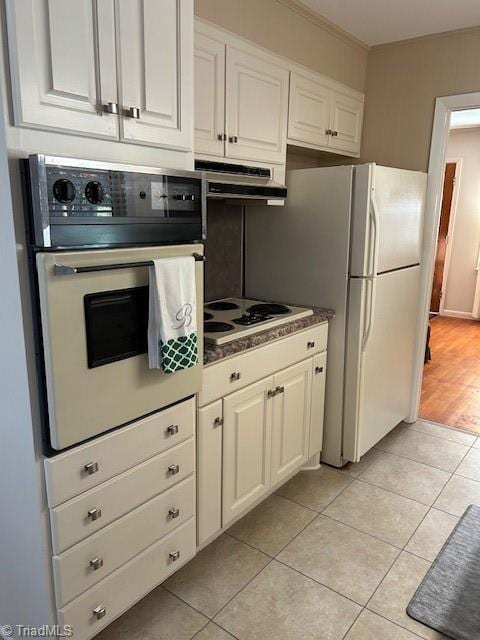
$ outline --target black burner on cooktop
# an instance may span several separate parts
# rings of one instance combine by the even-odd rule
[[[218,301],[207,304],[206,307],[207,309],[216,310],[231,310],[239,308],[240,307],[236,304],[232,302],[226,301]]]
[[[204,312],[204,322],[212,319],[214,316],[213,314]]]
[[[234,328],[232,324],[224,322],[217,322],[214,321],[210,322],[204,322],[204,332],[225,332],[230,330]]]
[[[248,312],[253,313],[259,313],[271,315],[280,315],[284,314],[291,313],[291,310],[286,306],[281,304],[269,303],[260,303],[252,306],[248,308]]]

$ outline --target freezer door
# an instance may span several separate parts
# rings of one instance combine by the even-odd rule
[[[426,185],[426,173],[397,169],[370,164],[355,167],[355,179],[352,233],[351,275],[360,277],[373,275],[419,263],[421,256],[424,205]]]
[[[385,435],[408,415],[410,402],[412,374],[413,370],[420,267],[414,267],[380,275],[374,279],[351,279],[349,289],[349,314],[347,334],[343,444],[343,460],[356,462]]]

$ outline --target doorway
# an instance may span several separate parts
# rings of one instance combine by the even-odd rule
[[[438,192],[436,217],[428,219],[428,202],[427,207],[426,235],[429,222],[437,224],[436,237],[432,244],[430,289],[427,310],[425,362],[422,366],[419,418],[480,434],[480,325],[479,319],[480,280],[480,109],[455,112],[457,122],[462,122],[462,113],[466,113],[471,124],[474,112],[478,110],[478,122],[472,126],[455,126],[443,131],[444,143],[443,166],[436,166],[437,175],[442,171]],[[429,188],[432,187],[432,170],[429,174]],[[436,143],[434,134],[432,151]]]

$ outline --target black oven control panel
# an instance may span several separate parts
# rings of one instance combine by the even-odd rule
[[[199,240],[205,237],[206,180],[203,173],[198,171],[171,171],[152,168],[151,173],[142,168],[98,162],[76,161],[70,160],[63,165],[60,158],[37,155],[29,158],[27,171],[28,175],[34,234],[34,245],[42,247],[72,247],[111,246],[166,243]]]

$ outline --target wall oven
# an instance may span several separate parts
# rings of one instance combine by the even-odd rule
[[[205,181],[202,173],[194,172],[170,172],[33,155],[28,162],[26,175],[30,202],[29,213],[32,260],[36,280],[41,364],[43,371],[48,454],[59,451],[154,412],[194,394],[201,389],[203,350],[203,245],[198,242],[205,237]],[[194,255],[199,355],[199,364],[170,375],[148,367],[147,346],[149,265],[156,258]]]

